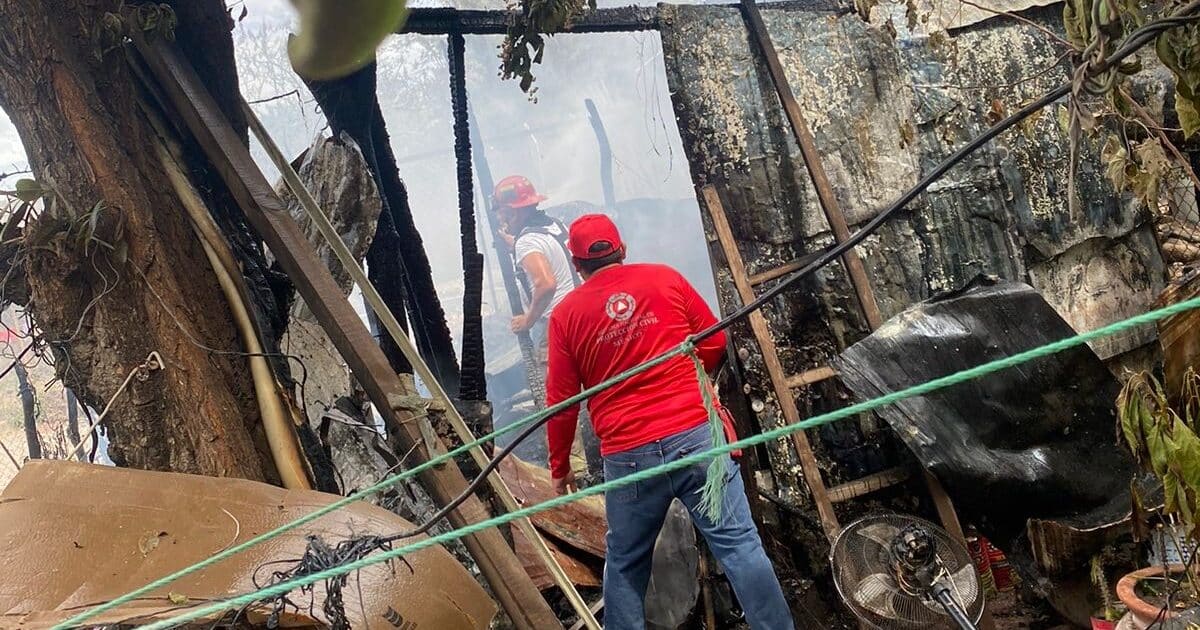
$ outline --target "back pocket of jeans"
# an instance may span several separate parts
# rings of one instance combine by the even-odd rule
[[[636,472],[636,463],[630,462],[615,461],[605,458],[604,465],[605,482],[609,482],[629,476]],[[637,498],[637,482],[631,482],[609,490],[605,493],[606,501],[626,502]]]

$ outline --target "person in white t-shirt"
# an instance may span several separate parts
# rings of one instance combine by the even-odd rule
[[[493,204],[501,224],[500,234],[513,250],[517,276],[520,282],[525,313],[512,318],[511,329],[516,334],[528,331],[534,344],[537,366],[544,378],[547,369],[548,347],[547,324],[551,311],[581,282],[567,250],[568,231],[565,225],[537,207],[545,199],[524,176],[511,176],[503,179],[496,186],[493,197]],[[599,470],[598,441],[590,427],[590,422],[585,421],[572,447],[572,468],[578,475],[587,475],[590,458]]]
[[[514,333],[528,332],[535,338],[539,362],[545,367],[545,325],[549,314],[579,282],[566,249],[567,230],[561,222],[545,214],[537,205],[547,198],[539,194],[526,178],[519,176],[509,176],[497,183],[493,198],[495,207],[502,226],[501,234],[513,249],[517,275],[520,280],[526,312],[513,318],[511,328]]]

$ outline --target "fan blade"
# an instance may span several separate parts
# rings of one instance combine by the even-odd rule
[[[899,533],[900,529],[892,524],[884,523],[875,523],[858,529],[855,533],[860,536],[867,538],[887,549]]]
[[[896,586],[892,577],[883,573],[877,573],[868,576],[859,581],[852,594],[852,600],[862,608],[881,617],[888,619],[897,619],[897,613],[894,607],[894,598]]]

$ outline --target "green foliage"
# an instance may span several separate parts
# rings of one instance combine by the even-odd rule
[[[1196,432],[1196,421],[1200,411],[1200,376],[1190,369],[1185,376],[1178,404],[1173,408],[1159,380],[1146,373],[1134,375],[1126,384],[1117,399],[1120,434],[1126,447],[1143,470],[1152,474],[1162,483],[1164,495],[1164,514],[1175,516],[1192,539],[1200,539],[1196,521],[1200,491],[1200,439]],[[1135,497],[1135,504],[1145,505],[1144,497]]]
[[[1200,108],[1200,25],[1194,23],[1169,30],[1159,37],[1156,43],[1156,51],[1160,60],[1172,71],[1176,79],[1175,103],[1185,138],[1190,138],[1200,127],[1200,116],[1197,112]]]
[[[509,8],[520,11],[518,17],[509,27],[504,41],[501,46],[501,77],[506,80],[518,77],[522,91],[534,98],[537,89],[532,87],[535,79],[532,73],[533,65],[542,63],[546,42],[546,36],[563,31],[586,9],[596,9],[595,0],[521,0],[520,5]]]
[[[375,59],[378,46],[405,22],[408,12],[405,0],[303,0],[293,2],[299,13],[299,32],[288,40],[288,55],[294,69],[301,76],[311,80],[330,80],[346,76],[362,68]]]
[[[35,179],[23,178],[15,182],[15,190],[12,192],[12,196],[26,203],[33,203],[42,197],[45,193],[44,189]]]
[[[128,5],[123,0],[114,11],[104,13],[92,29],[93,53],[97,60],[102,60],[107,53],[125,44],[132,29],[137,29],[148,35],[155,35],[173,42],[178,21],[174,11],[167,3],[152,3]]]
[[[9,195],[27,204],[41,201],[41,210],[34,219],[28,222],[24,230],[24,239],[30,248],[51,250],[62,254],[71,253],[75,255],[88,256],[102,247],[116,264],[124,264],[128,256],[128,244],[124,237],[124,219],[119,209],[108,205],[105,201],[99,200],[86,210],[81,211],[68,202],[51,186],[29,179],[17,181],[14,191],[6,191]]]

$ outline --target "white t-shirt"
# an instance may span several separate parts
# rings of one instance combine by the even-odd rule
[[[559,242],[552,236],[540,233],[528,233],[519,237],[514,244],[515,256],[519,264],[528,255],[535,252],[541,253],[547,260],[556,282],[556,290],[549,306],[542,317],[547,317],[554,307],[558,305],[574,287],[574,283],[571,264]],[[526,308],[529,306],[526,296],[522,293]]]

